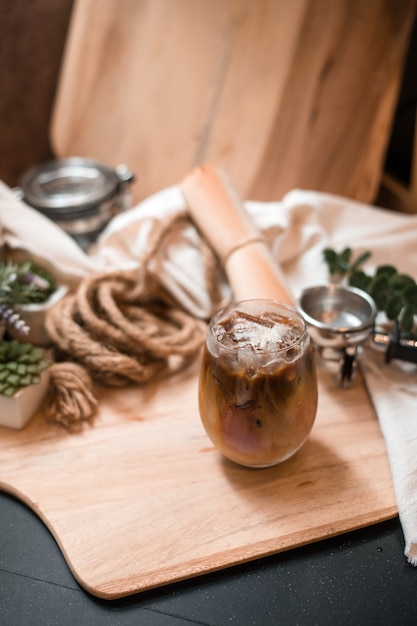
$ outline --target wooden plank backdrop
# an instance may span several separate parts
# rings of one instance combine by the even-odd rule
[[[51,128],[51,138],[56,156],[79,155],[97,157],[111,164],[126,163],[139,175],[134,191],[136,201],[178,181],[197,164],[208,160],[227,171],[245,199],[279,200],[287,190],[297,187],[333,192],[366,202],[372,201],[378,189],[416,4],[415,0],[261,0],[99,0],[79,0],[75,3]]]

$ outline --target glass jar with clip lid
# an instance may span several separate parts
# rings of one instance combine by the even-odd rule
[[[23,175],[20,186],[16,191],[18,196],[29,205],[39,211],[58,225],[76,241],[86,251],[113,217],[131,207],[131,185],[135,179],[133,172],[123,164],[114,169],[96,160],[79,157],[71,157],[47,162],[32,168]]]

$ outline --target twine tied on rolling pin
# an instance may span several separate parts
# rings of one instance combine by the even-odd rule
[[[181,182],[181,189],[187,202],[189,213],[195,225],[223,264],[235,300],[256,299],[273,299],[294,305],[294,301],[280,268],[273,259],[266,243],[246,212],[243,205],[231,183],[224,172],[211,164],[204,164],[190,172]]]

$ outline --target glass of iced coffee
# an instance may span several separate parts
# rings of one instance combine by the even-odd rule
[[[228,458],[242,465],[254,467],[269,467],[290,458],[304,443],[312,428],[316,416],[318,395],[316,373],[312,348],[304,319],[292,306],[271,300],[248,300],[226,306],[211,319],[203,352],[199,381],[199,406],[202,422],[207,434],[215,446]]]

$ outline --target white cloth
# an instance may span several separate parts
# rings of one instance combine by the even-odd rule
[[[402,526],[405,539],[405,553],[410,563],[416,566],[417,562],[417,367],[401,361],[392,361],[387,367],[384,363],[384,355],[367,349],[366,357],[361,362],[361,368],[377,414],[388,452],[393,479],[399,516]]]
[[[391,263],[401,271],[417,277],[417,217],[396,213],[333,195],[308,191],[294,190],[286,195],[281,202],[246,202],[245,207],[256,225],[268,241],[275,259],[280,263],[297,300],[303,288],[328,282],[328,270],[323,258],[323,248],[330,247],[339,250],[349,245],[358,254],[366,250],[372,251],[368,272],[379,264]],[[0,220],[2,240],[13,249],[22,248],[34,258],[43,261],[52,267],[59,278],[71,286],[89,273],[126,269],[134,271],[140,266],[142,252],[155,222],[186,207],[178,186],[166,189],[148,198],[129,211],[113,219],[101,236],[93,254],[88,256],[62,231],[39,213],[20,202],[6,185],[0,183]],[[387,447],[391,467],[399,514],[405,538],[405,555],[414,566],[417,562],[417,366],[395,362],[385,365],[382,354],[364,350],[361,363],[367,386],[378,416]],[[213,305],[205,289],[199,245],[199,234],[190,224],[183,233],[177,233],[160,253],[161,278],[166,289],[192,314],[208,319],[213,312]],[[224,285],[226,298],[228,288]],[[219,272],[219,281],[224,278]]]

